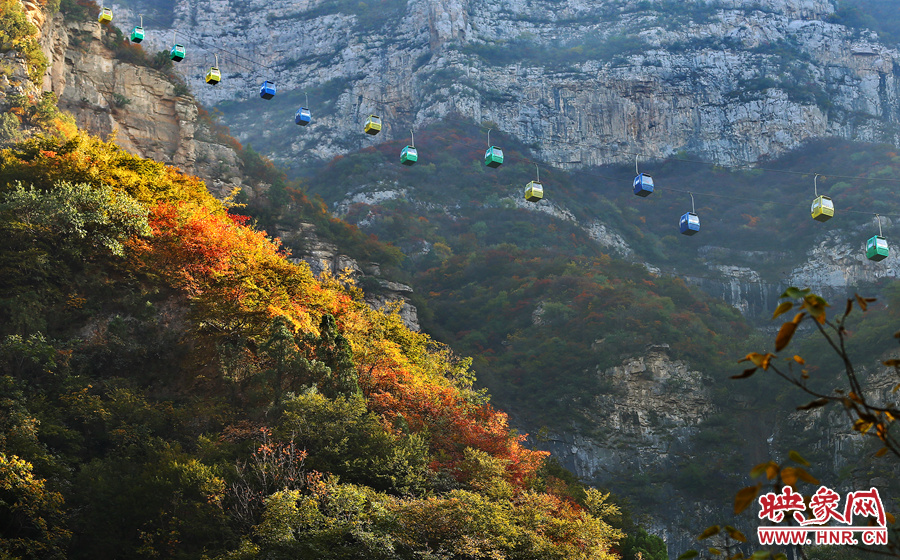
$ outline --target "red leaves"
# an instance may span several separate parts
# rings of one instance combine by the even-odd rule
[[[467,401],[456,388],[421,381],[405,370],[380,368],[373,372],[373,385],[368,395],[370,408],[390,418],[402,415],[413,433],[428,430],[432,454],[436,458],[431,467],[450,471],[463,476],[456,468],[463,459],[465,447],[481,450],[502,460],[506,465],[508,479],[516,488],[521,488],[536,474],[548,453],[530,450],[521,445],[526,435],[512,435],[506,414],[495,410],[489,405],[477,405]]]

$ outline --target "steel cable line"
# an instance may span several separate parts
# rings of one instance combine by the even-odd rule
[[[736,169],[744,168],[751,170],[800,176],[815,175],[817,173],[756,167],[748,163],[724,166],[714,162],[674,157],[656,158],[641,152],[634,152],[615,148],[611,146],[599,146],[550,137],[538,137],[524,135],[523,139],[531,139],[543,143],[550,143],[610,152],[622,155],[643,157],[647,159],[665,162],[672,161],[700,165],[725,168],[732,172]],[[208,50],[213,50],[229,54],[234,57],[252,64],[255,68],[249,68],[237,62],[230,62],[231,65],[239,67],[249,73],[253,73],[261,67],[273,73],[275,66],[258,63],[240,54],[216,45],[212,45],[190,33],[183,31],[177,31]],[[776,204],[792,206],[798,204],[784,201],[765,200],[714,193],[704,193],[693,190],[690,191],[673,187],[662,187],[656,186],[656,190],[666,190],[687,194],[692,192],[698,195],[765,204]],[[826,173],[818,173],[820,176],[857,181],[875,181],[900,183],[900,179],[849,176]],[[617,182],[623,180],[598,174],[588,170],[574,169],[565,172],[590,176]],[[397,107],[399,103],[375,99],[361,95],[355,95],[360,99],[364,99],[373,103],[377,107]],[[472,125],[472,122],[444,117],[440,120],[465,125]],[[868,215],[875,213],[860,210],[844,209],[840,212]],[[533,159],[513,156],[510,159],[536,164],[541,163]],[[155,18],[144,16],[150,21],[164,26]],[[474,125],[484,132],[490,129],[482,125]],[[345,90],[342,94],[354,95],[349,91]],[[895,218],[900,216],[884,214]]]

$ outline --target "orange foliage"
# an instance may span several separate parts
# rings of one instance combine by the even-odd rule
[[[431,468],[450,470],[462,481],[467,475],[458,468],[466,447],[482,450],[506,462],[507,478],[515,487],[523,489],[533,478],[549,453],[525,448],[522,443],[526,435],[511,435],[506,414],[497,411],[487,404],[480,405],[467,401],[456,388],[421,381],[403,369],[375,368],[372,374],[369,387],[365,387],[371,409],[392,420],[402,417],[413,432],[428,430],[431,436],[431,447],[435,457]]]

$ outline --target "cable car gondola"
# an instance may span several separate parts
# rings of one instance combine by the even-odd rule
[[[364,129],[367,134],[374,135],[378,134],[382,128],[382,123],[380,117],[374,115],[370,115],[366,120],[365,127]]]
[[[217,55],[215,55],[216,63],[210,69],[207,73],[205,79],[206,83],[211,85],[215,85],[220,82],[221,78],[221,74],[218,65]]]
[[[103,24],[107,24],[111,22],[113,18],[113,13],[111,9],[106,7],[101,7],[100,12],[98,18],[99,23]]]
[[[414,145],[414,140],[413,131],[411,131],[411,144],[404,147],[401,152],[400,156],[400,160],[403,165],[411,166],[415,164],[417,160],[417,151]]]
[[[654,191],[654,186],[652,177],[644,173],[639,172],[638,167],[638,157],[636,154],[635,159],[635,167],[637,175],[633,182],[633,190],[635,195],[643,197],[649,196]]]
[[[828,220],[834,216],[834,207],[832,199],[830,197],[823,195],[818,195],[817,190],[817,180],[818,174],[816,174],[814,178],[815,199],[813,201],[811,207],[811,215],[813,219],[823,222]]]
[[[142,15],[140,15],[141,21],[140,25],[134,27],[130,34],[130,41],[133,43],[141,43],[144,38],[144,31],[142,25]]]
[[[536,163],[537,175],[537,180],[529,182],[526,186],[524,195],[527,202],[539,202],[543,197],[543,189],[539,179],[539,169]]]
[[[689,193],[692,201],[692,211],[683,214],[680,219],[680,234],[691,236],[699,232],[700,228],[700,221],[698,216],[695,212],[694,201],[692,193]]]
[[[881,261],[888,257],[889,253],[889,248],[886,240],[882,235],[882,231],[880,221],[880,216],[876,215],[879,226],[879,234],[870,238],[866,244],[866,256],[869,260],[876,261]]]
[[[267,100],[272,99],[275,95],[276,91],[276,87],[274,83],[265,79],[260,88],[260,97]]]
[[[309,109],[302,107],[295,113],[295,124],[299,125],[304,126],[308,125],[311,121],[311,115]]]
[[[176,62],[182,61],[185,57],[186,51],[184,46],[177,43],[177,33],[173,31],[173,45],[170,51],[170,59]]]
[[[488,148],[485,153],[484,160],[485,165],[492,168],[497,168],[501,166],[503,162],[503,152],[500,148],[490,144],[490,128],[488,131]]]
[[[308,94],[306,94],[306,106],[299,108],[295,115],[295,124],[299,125],[304,126],[308,125],[311,121],[311,114],[308,108],[309,105],[308,100]]]

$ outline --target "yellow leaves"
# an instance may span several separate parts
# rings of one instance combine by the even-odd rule
[[[709,527],[700,534],[697,538],[699,540],[703,540],[712,536],[716,535],[720,532],[720,528],[717,524],[713,526]]]
[[[867,304],[876,301],[876,298],[863,298],[857,294],[855,294],[856,301],[864,313],[867,309]]]
[[[745,543],[747,540],[746,536],[741,532],[735,528],[731,526],[725,526],[726,531],[731,538],[739,542]]]
[[[737,363],[749,361],[758,367],[762,367],[765,371],[769,366],[772,358],[776,357],[773,353],[762,354],[753,352],[749,354]],[[748,377],[749,375],[745,370],[743,377]]]
[[[819,484],[818,480],[811,476],[808,472],[801,468],[797,467],[783,467],[780,472],[783,483],[794,488],[796,485],[798,480],[801,480],[810,484]]]
[[[862,419],[858,419],[854,422],[853,429],[854,430],[864,434],[870,430],[874,424],[874,422],[867,421]]]
[[[772,316],[773,320],[779,316],[793,308],[793,302],[787,301],[779,304]]]
[[[795,333],[797,327],[806,315],[804,311],[796,314],[792,321],[784,323],[777,334],[775,342],[775,348],[776,352],[781,350],[786,347]]]
[[[745,510],[756,498],[761,488],[761,483],[754,486],[745,487],[736,494],[734,505],[734,513],[739,514]]]
[[[755,467],[751,470],[750,475],[752,478],[756,478],[763,474],[766,474],[768,479],[770,480],[774,479],[777,475],[778,469],[778,464],[771,461],[768,462],[760,464]]]
[[[831,306],[820,296],[813,294],[809,294],[804,297],[804,301],[802,307],[808,311],[811,316],[821,324],[824,324],[826,320],[826,308]]]

